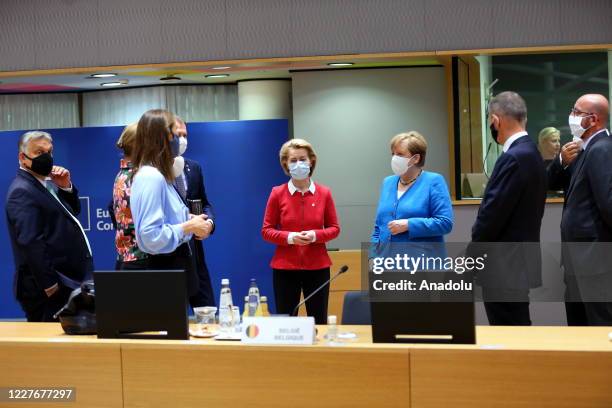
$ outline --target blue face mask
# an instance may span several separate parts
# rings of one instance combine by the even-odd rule
[[[178,156],[179,156],[180,144],[180,139],[177,135],[173,134],[172,136],[173,136],[172,140],[170,142],[170,147],[173,159],[174,158]]]
[[[309,177],[310,171],[310,166],[309,162],[305,161],[297,161],[299,162],[289,163],[288,167],[291,177],[297,180],[303,180]]]

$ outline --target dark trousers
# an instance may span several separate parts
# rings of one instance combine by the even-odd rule
[[[127,262],[117,261],[116,266],[116,270],[143,270],[148,269],[148,259],[141,259],[139,260],[135,260]]]
[[[27,322],[54,322],[59,321],[52,316],[56,313],[67,303],[73,288],[66,286],[68,283],[64,284],[59,279],[59,289],[49,298],[46,294],[37,284],[31,275],[17,282],[16,293],[16,297],[22,308],[26,316]],[[66,272],[65,275],[76,282],[76,288],[80,281],[91,279],[94,268],[93,259],[88,256],[83,262],[81,270],[83,276],[79,277],[74,276],[74,274]]]
[[[204,253],[202,242],[191,239],[190,246],[194,254],[195,268],[198,278],[199,284],[197,293],[189,297],[189,301],[192,308],[204,306],[216,306],[211,280]]]
[[[198,277],[195,270],[193,256],[187,243],[180,245],[173,253],[154,255],[149,254],[147,258],[142,260],[120,263],[118,266],[119,270],[185,270],[188,296],[194,295],[198,289]]]
[[[612,326],[612,302],[610,298],[610,292],[612,288],[612,279],[607,276],[598,275],[590,276],[582,276],[578,277],[574,275],[566,274],[564,280],[566,285],[565,300],[566,298],[565,307],[568,326]],[[602,300],[600,301],[582,301],[584,300]]]
[[[67,302],[72,290],[70,288],[60,285],[58,290],[51,297],[47,297],[43,291],[40,296],[35,298],[29,298],[20,300],[20,304],[25,313],[28,322],[55,322],[59,319],[54,319],[53,315],[59,311]]]
[[[330,267],[318,270],[287,270],[273,269],[273,280],[276,309],[277,314],[291,314],[300,301],[300,295],[303,290],[304,299],[324,283],[330,278]],[[306,302],[306,307],[307,315],[315,318],[316,324],[326,324],[327,318],[329,291],[329,285],[327,285]]]
[[[501,289],[495,288],[487,288],[483,287],[483,297],[486,314],[490,325],[495,326],[499,325],[508,326],[529,326],[532,324],[530,318],[528,290]]]

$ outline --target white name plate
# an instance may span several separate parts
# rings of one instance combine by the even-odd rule
[[[315,334],[315,323],[313,317],[245,317],[242,324],[242,334],[241,341],[247,344],[310,345],[314,344]]]

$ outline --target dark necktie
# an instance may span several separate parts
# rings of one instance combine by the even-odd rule
[[[186,198],[185,179],[183,173],[175,178],[175,186],[181,197],[184,201]]]

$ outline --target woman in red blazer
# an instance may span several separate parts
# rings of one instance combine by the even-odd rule
[[[262,235],[265,240],[278,245],[270,264],[273,269],[273,281],[277,314],[290,314],[299,302],[302,290],[305,298],[329,278],[331,262],[325,244],[339,235],[340,230],[334,202],[329,188],[310,180],[316,165],[317,156],[311,144],[301,139],[292,139],[282,146],[279,154],[281,167],[291,179],[286,183],[273,188],[268,199],[262,230]],[[325,324],[327,319],[329,289],[327,286],[306,302],[307,315],[314,317],[317,324]]]

